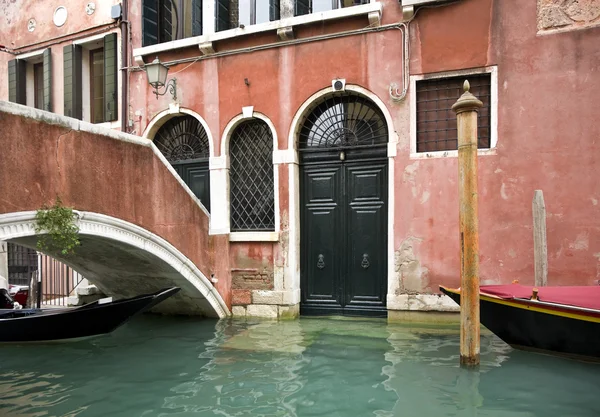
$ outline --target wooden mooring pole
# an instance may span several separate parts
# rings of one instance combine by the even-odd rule
[[[461,280],[461,300],[460,363],[464,366],[477,366],[480,362],[480,321],[479,298],[479,251],[478,228],[478,201],[477,156],[478,143],[477,132],[477,110],[482,107],[482,102],[469,92],[470,86],[469,81],[464,82],[464,93],[452,107],[457,115],[458,139],[459,193],[460,268]]]
[[[546,215],[545,204],[542,190],[535,190],[532,204],[533,218],[534,255],[534,263],[535,285],[538,286],[546,286],[547,284],[548,267],[547,246],[546,221]]]

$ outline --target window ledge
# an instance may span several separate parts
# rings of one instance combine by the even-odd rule
[[[275,242],[279,241],[279,232],[233,232],[229,234],[229,241],[232,242]]]
[[[428,159],[451,158],[458,158],[458,150],[452,150],[450,151],[423,152],[421,153],[410,153],[410,159]],[[496,155],[496,148],[491,148],[489,149],[478,149],[478,156]]]
[[[313,23],[339,19],[353,16],[368,15],[372,13],[376,13],[380,16],[382,12],[382,4],[378,2],[371,3],[344,8],[281,19],[281,20],[248,26],[244,28],[237,28],[199,36],[172,41],[140,48],[134,49],[133,54],[137,63],[142,61],[144,56],[153,55],[162,52],[194,46],[201,47],[201,51],[208,52],[212,48],[206,48],[206,44],[209,43],[247,35],[270,31],[282,30],[296,26]]]

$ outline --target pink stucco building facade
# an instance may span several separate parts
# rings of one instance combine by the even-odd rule
[[[302,314],[396,315],[405,310],[454,310],[452,303],[439,296],[438,285],[459,286],[458,179],[455,120],[449,108],[459,97],[463,80],[469,79],[484,106],[479,115],[479,215],[481,284],[534,283],[532,199],[535,190],[544,190],[547,213],[549,285],[596,285],[600,277],[600,186],[596,178],[600,150],[597,99],[600,93],[600,7],[594,2],[487,0],[431,1],[423,0],[348,2],[228,1],[101,0],[86,5],[76,1],[47,0],[35,3],[18,0],[1,5],[0,99],[17,101],[152,140],[210,213],[205,233],[210,236],[213,259],[207,267],[221,281],[219,291],[234,315],[276,316]],[[168,91],[155,97],[145,69],[156,57],[169,68],[167,79],[176,79],[176,98]],[[140,183],[152,183],[153,177],[138,175]]]

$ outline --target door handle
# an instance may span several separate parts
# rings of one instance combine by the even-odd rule
[[[325,267],[324,256],[323,254],[319,254],[318,257],[317,266],[319,269],[323,269]]]
[[[370,264],[369,259],[369,255],[365,253],[364,255],[363,253],[363,258],[361,263],[361,267],[365,269],[369,268]]]

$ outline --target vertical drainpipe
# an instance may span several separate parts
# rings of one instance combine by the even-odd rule
[[[128,101],[129,71],[127,68],[129,67],[128,53],[129,33],[128,7],[128,0],[122,0],[122,19],[120,24],[121,34],[121,68],[122,73],[121,92],[121,132],[128,132],[128,110],[129,112]]]

